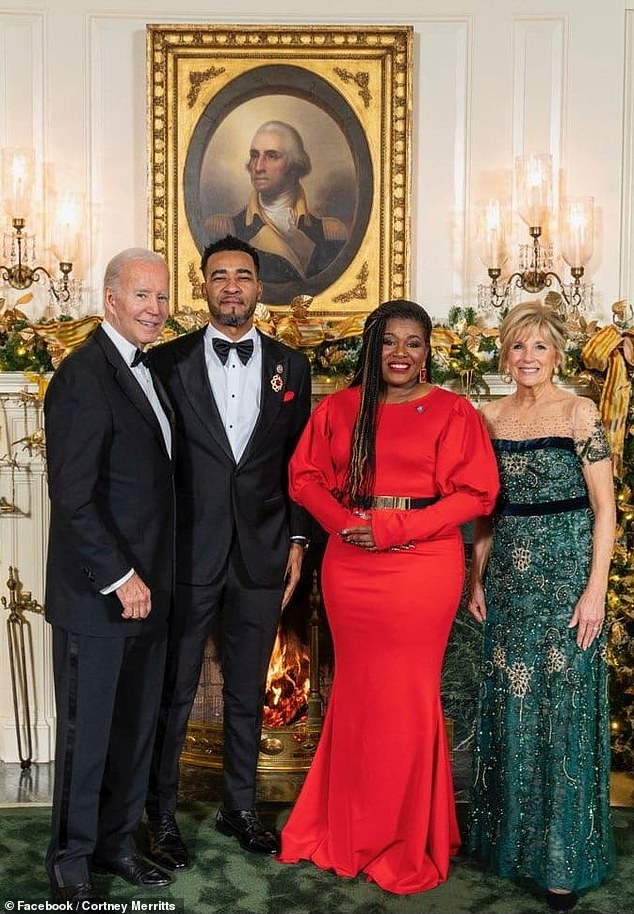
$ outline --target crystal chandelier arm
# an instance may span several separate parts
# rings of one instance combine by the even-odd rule
[[[34,282],[38,282],[43,274],[48,279],[50,292],[57,301],[67,302],[70,298],[69,279],[73,264],[67,261],[60,262],[59,266],[62,274],[61,280],[56,281],[48,270],[43,266],[30,267],[24,260],[23,247],[27,239],[24,234],[25,220],[17,217],[12,220],[17,251],[17,260],[10,265],[0,265],[0,277],[13,288],[20,291],[29,288]]]
[[[497,268],[489,268],[488,273],[491,280],[490,294],[490,302],[495,308],[506,307],[510,294],[510,290],[515,280],[515,287],[522,288],[522,274],[519,272],[515,272],[509,276],[503,288],[502,292],[498,291],[498,281],[501,274],[501,270]]]

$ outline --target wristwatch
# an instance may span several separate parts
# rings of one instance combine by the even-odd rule
[[[302,547],[304,552],[306,552],[310,545],[310,541],[307,537],[299,535],[295,535],[290,537],[291,543],[298,545]]]

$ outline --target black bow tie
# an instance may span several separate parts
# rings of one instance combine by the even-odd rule
[[[212,345],[222,364],[226,365],[230,350],[235,349],[242,363],[246,365],[253,353],[254,343],[252,339],[244,340],[236,343],[232,343],[220,338],[212,337]]]
[[[149,354],[146,352],[137,348],[134,355],[131,365],[132,368],[136,367],[141,364],[146,365],[148,364]]]

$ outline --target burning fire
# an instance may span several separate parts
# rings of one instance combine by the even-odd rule
[[[310,687],[309,672],[309,657],[299,638],[291,632],[281,634],[278,630],[267,674],[263,720],[263,724],[268,727],[278,727],[297,722],[306,713],[307,701]]]

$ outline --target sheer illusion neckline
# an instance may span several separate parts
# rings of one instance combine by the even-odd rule
[[[565,412],[559,412],[536,416],[521,420],[513,415],[500,416],[487,422],[492,439],[514,441],[538,440],[549,438],[575,438],[572,409]]]

